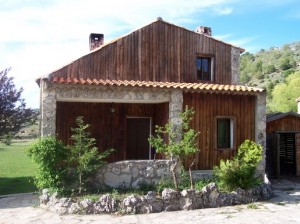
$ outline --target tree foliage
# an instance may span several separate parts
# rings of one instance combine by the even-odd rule
[[[199,151],[197,144],[197,139],[200,133],[190,127],[190,123],[194,114],[194,109],[186,107],[184,112],[180,114],[181,121],[182,121],[180,125],[175,125],[171,123],[167,123],[164,127],[156,126],[155,131],[155,135],[150,137],[149,140],[150,144],[156,149],[156,152],[165,154],[169,158],[175,162],[174,167],[172,171],[174,182],[175,188],[178,189],[178,181],[175,169],[176,169],[179,161],[181,161],[188,156],[195,153]]]
[[[0,72],[0,137],[6,134],[12,133],[16,133],[18,131],[23,127],[33,123],[37,120],[37,113],[31,109],[26,107],[25,101],[21,98],[21,94],[23,90],[23,88],[17,89],[13,81],[13,78],[7,75],[10,69],[6,69]]]
[[[247,52],[241,55],[240,62],[240,78],[241,82],[249,86],[256,86],[262,88],[267,89],[267,108],[268,112],[274,112],[281,111],[282,107],[281,105],[273,101],[273,91],[278,84],[286,83],[288,82],[287,78],[294,73],[300,71],[300,42],[294,42],[296,43],[286,44],[281,47],[272,47],[268,50],[261,50],[254,54]],[[287,105],[284,111],[293,110],[291,105]],[[295,108],[296,103],[293,101],[293,108]],[[275,95],[278,93],[274,93]],[[282,95],[286,95],[285,93]]]
[[[35,176],[35,182],[36,186],[40,189],[46,188],[50,188],[55,191],[62,191],[66,187],[67,167],[68,152],[65,148],[64,144],[60,141],[53,137],[46,137],[40,139],[26,150],[26,154],[28,155],[37,166],[37,172]]]
[[[270,110],[276,112],[287,112],[292,111],[296,112],[297,110],[297,104],[295,101],[300,95],[300,72],[297,72],[292,74],[286,79],[286,83],[282,83],[275,86],[272,92],[272,103],[268,106],[270,106]]]

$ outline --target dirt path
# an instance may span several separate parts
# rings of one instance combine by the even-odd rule
[[[0,199],[0,224],[20,223],[24,224],[29,223],[49,223],[53,224],[58,223],[62,223],[73,224],[78,223],[82,224],[93,223],[145,223],[177,224],[182,223],[203,223],[207,224],[214,223],[278,223],[300,223],[300,178],[292,178],[294,179],[275,180],[271,181],[274,187],[275,197],[268,201],[264,202],[258,202],[248,205],[235,206],[219,208],[204,209],[189,211],[167,212],[151,214],[118,216],[112,215],[66,215],[60,216],[36,207],[38,201],[36,195],[30,194],[24,194]]]

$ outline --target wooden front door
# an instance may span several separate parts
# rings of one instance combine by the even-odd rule
[[[125,156],[126,160],[145,160],[150,159],[150,149],[148,139],[150,135],[151,119],[149,118],[127,118],[126,133],[126,149]]]

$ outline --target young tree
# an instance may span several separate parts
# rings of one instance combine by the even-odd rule
[[[90,177],[92,177],[99,168],[106,163],[102,160],[107,157],[108,157],[113,150],[111,149],[105,151],[100,153],[95,145],[96,140],[90,136],[91,134],[86,130],[91,126],[84,123],[83,117],[77,117],[76,121],[77,127],[72,129],[73,134],[70,138],[73,140],[73,144],[67,147],[70,149],[70,154],[68,159],[70,171],[70,173],[73,173],[75,177],[75,181],[78,188],[78,193],[81,194],[84,189],[85,185]]]
[[[178,179],[176,173],[176,169],[180,161],[181,161],[188,156],[195,153],[199,150],[197,146],[197,138],[200,133],[190,128],[190,124],[192,117],[194,113],[193,109],[189,109],[186,105],[186,108],[184,112],[179,115],[182,121],[181,125],[175,126],[171,123],[167,123],[164,127],[156,126],[155,132],[156,134],[155,136],[151,136],[149,139],[150,144],[155,148],[157,153],[163,153],[170,159],[174,161],[174,165],[171,171],[173,176],[173,179],[176,190],[178,190]],[[191,184],[192,186],[191,171],[189,168]]]
[[[25,100],[20,98],[23,90],[22,88],[18,90],[15,86],[13,82],[13,78],[6,76],[10,69],[6,69],[0,72],[0,139],[4,135],[10,133],[15,133],[25,126],[29,124],[34,123],[37,119],[37,113],[31,109],[26,107]]]

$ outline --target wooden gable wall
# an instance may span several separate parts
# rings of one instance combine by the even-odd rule
[[[214,57],[214,83],[223,84],[231,84],[231,46],[220,41],[214,39],[162,21],[157,21],[144,27],[97,50],[52,73],[52,77],[62,77],[66,78],[71,77],[82,78],[120,80],[135,80],[169,82],[198,82],[196,75],[196,65],[195,60],[197,55],[202,54],[210,55]]]

